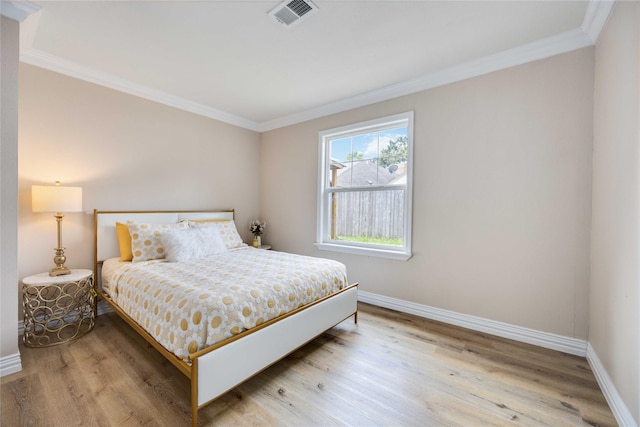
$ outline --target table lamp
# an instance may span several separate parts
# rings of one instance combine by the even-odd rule
[[[55,253],[54,262],[56,266],[49,273],[50,276],[57,276],[71,273],[69,269],[64,266],[66,259],[62,245],[62,236],[61,227],[63,216],[62,212],[78,212],[82,211],[82,187],[66,187],[60,186],[60,182],[56,181],[55,186],[32,186],[32,212],[54,212],[57,223],[57,235],[58,247],[54,249]]]

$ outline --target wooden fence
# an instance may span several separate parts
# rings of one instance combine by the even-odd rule
[[[383,238],[403,238],[404,224],[404,190],[392,190],[388,191],[369,191],[336,193],[336,235],[341,236],[361,236]]]

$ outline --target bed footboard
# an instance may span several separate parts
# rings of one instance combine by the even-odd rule
[[[192,366],[192,425],[197,427],[197,413],[200,408],[244,381],[265,369],[350,316],[357,315],[357,283],[332,296],[242,338],[195,357]],[[227,362],[233,360],[233,365]]]

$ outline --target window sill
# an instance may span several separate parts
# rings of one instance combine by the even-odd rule
[[[403,261],[407,261],[412,257],[412,253],[369,248],[351,246],[325,243],[315,243],[315,245],[318,249],[337,252],[360,255],[370,256]]]

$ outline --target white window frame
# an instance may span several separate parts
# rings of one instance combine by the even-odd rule
[[[317,215],[317,228],[316,245],[319,249],[354,254],[387,258],[407,261],[412,255],[412,245],[411,241],[412,231],[413,167],[413,131],[414,111],[394,115],[323,131],[319,132],[319,163],[318,186]],[[407,127],[408,151],[407,168],[407,180],[405,188],[404,224],[403,247],[398,247],[329,239],[330,224],[329,211],[331,193],[341,191],[329,186],[329,167],[330,163],[329,142],[333,139],[353,135],[404,124],[406,122]],[[369,187],[350,188],[344,191],[383,191],[381,187],[373,188]],[[383,186],[388,190],[391,186]]]

